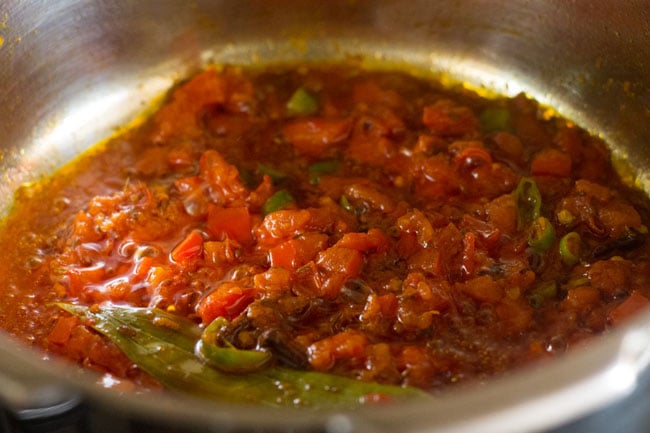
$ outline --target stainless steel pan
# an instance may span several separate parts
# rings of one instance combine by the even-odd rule
[[[619,157],[628,161],[641,187],[649,185],[650,146],[650,1],[565,0],[381,1],[357,0],[304,1],[294,0],[192,0],[116,0],[110,1],[4,0],[0,7],[0,211],[8,212],[14,190],[22,183],[51,172],[140,112],[149,102],[180,78],[208,63],[259,63],[363,57],[368,63],[387,63],[456,79],[510,95],[523,90],[606,139]],[[296,430],[320,427],[333,432],[494,432],[539,431],[601,408],[632,391],[650,356],[650,314],[644,314],[627,326],[592,345],[548,364],[523,370],[489,384],[460,389],[440,395],[433,404],[416,404],[346,413],[329,413],[240,407],[175,396],[124,394],[96,387],[92,374],[48,360],[0,334],[0,398],[17,410],[68,402],[80,395],[106,407],[139,416],[222,429],[250,426]]]

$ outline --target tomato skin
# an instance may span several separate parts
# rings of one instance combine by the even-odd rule
[[[228,237],[235,240],[243,245],[249,245],[253,240],[251,230],[251,215],[246,207],[239,207],[227,208],[211,205],[208,208],[207,226],[209,231],[215,236],[219,238]]]
[[[280,293],[289,292],[291,287],[293,275],[291,271],[281,267],[272,267],[263,273],[256,274],[254,278],[254,289],[262,293]]]
[[[635,290],[631,293],[629,297],[611,311],[608,315],[608,321],[614,326],[619,326],[629,318],[633,316],[638,312],[645,308],[650,304],[650,300],[639,292]]]
[[[75,316],[71,316],[69,317],[60,317],[57,321],[54,327],[47,337],[49,342],[57,344],[62,344],[66,343],[69,339],[71,335],[72,331],[79,323],[79,319]]]
[[[466,107],[458,106],[449,100],[440,100],[433,104],[424,108],[422,117],[422,121],[432,132],[442,136],[462,136],[478,129],[478,120],[471,110]]]
[[[320,270],[324,277],[318,289],[318,295],[326,298],[333,299],[339,294],[343,286],[348,279],[356,277],[359,273],[363,264],[363,255],[359,251],[347,248],[337,247],[333,247],[319,253],[316,258],[316,264]]]
[[[68,284],[67,290],[69,295],[75,297],[84,295],[84,290],[87,285],[99,283],[106,277],[106,272],[104,266],[93,266],[91,267],[74,267],[67,270],[66,276]]]
[[[326,248],[327,244],[328,236],[320,233],[310,233],[297,238],[286,241],[270,249],[268,253],[269,259],[271,266],[279,266],[289,270],[294,270],[302,266],[315,257],[318,252]]]
[[[598,289],[588,286],[581,286],[569,290],[567,294],[566,299],[562,302],[561,307],[567,310],[583,311],[598,303],[600,299],[600,293]]]
[[[347,330],[314,343],[307,350],[310,363],[315,370],[320,371],[326,371],[332,368],[337,360],[348,358],[357,358],[362,355],[369,342],[365,334],[352,330]]]
[[[500,284],[489,276],[485,275],[486,276],[481,276],[471,279],[461,286],[461,290],[468,294],[472,297],[481,302],[496,303],[502,299],[504,295],[504,291]]]
[[[289,240],[274,247],[269,250],[269,261],[271,266],[278,266],[287,269],[294,269],[300,266],[298,260],[298,246],[295,240]]]
[[[328,148],[341,142],[348,137],[352,125],[349,119],[309,118],[294,121],[285,125],[283,129],[283,133],[287,141],[294,145],[296,151],[304,155],[317,157],[324,153]]]
[[[201,317],[203,324],[208,324],[218,317],[224,317],[229,320],[233,319],[243,312],[246,308],[254,299],[254,291],[250,288],[243,288],[237,284],[233,283],[223,283],[211,292],[201,300],[197,307],[197,314]]]
[[[174,94],[171,101],[160,109],[153,118],[155,127],[153,135],[155,141],[161,142],[175,136],[190,135],[198,135],[199,121],[199,114],[204,107],[211,104],[223,104],[227,99],[226,81],[214,70],[207,70],[180,87]]]
[[[285,239],[293,237],[305,232],[312,218],[311,211],[304,209],[298,210],[279,210],[266,215],[261,223],[256,229],[256,237],[259,244],[266,247],[270,247],[276,245]]]
[[[207,150],[201,156],[199,160],[199,177],[207,183],[209,193],[213,202],[220,205],[233,204],[237,205],[243,202],[248,193],[241,181],[238,169],[234,166],[226,161],[220,153],[214,150]]]
[[[572,161],[569,155],[556,149],[548,148],[537,153],[532,161],[530,171],[532,175],[540,176],[543,175],[548,175],[560,177],[569,177],[571,173]]]
[[[388,248],[388,240],[384,234],[380,229],[374,228],[365,233],[352,232],[344,234],[342,238],[337,242],[336,246],[353,249],[362,252],[370,251],[373,250],[379,253],[385,252]]]
[[[457,163],[466,165],[467,166],[475,166],[484,164],[491,165],[493,160],[489,152],[479,147],[467,147],[460,152],[456,155],[455,160]]]
[[[198,232],[193,229],[172,251],[170,256],[173,261],[177,263],[181,263],[186,262],[192,259],[200,257],[203,245],[203,236]]]

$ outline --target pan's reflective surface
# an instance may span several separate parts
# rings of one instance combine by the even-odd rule
[[[371,63],[407,64],[420,71],[442,74],[509,94],[525,91],[584,126],[604,136],[620,154],[627,157],[642,185],[647,183],[645,168],[650,166],[650,129],[645,126],[650,119],[650,5],[647,1],[611,2],[540,2],[485,0],[437,2],[423,0],[401,1],[338,0],[325,2],[291,0],[207,1],[103,1],[93,2],[8,0],[0,4],[0,138],[2,182],[0,186],[0,209],[8,210],[12,191],[24,182],[51,171],[132,118],[175,81],[206,63],[261,63],[282,61],[336,59],[361,56]],[[368,431],[494,431],[512,431],[543,428],[596,407],[632,390],[637,372],[647,364],[650,317],[642,317],[632,326],[591,348],[539,370],[524,372],[488,387],[442,396],[436,407],[407,407],[349,415],[283,413],[219,406],[199,401],[126,397],[110,403],[140,413],[218,423],[222,425],[330,425],[335,432],[354,427]],[[17,350],[8,342],[1,346],[0,368],[15,387],[2,386],[6,398],[27,405],[34,394],[20,384],[42,386],[31,353],[13,353]],[[97,390],[90,380],[66,369],[56,372],[102,401],[114,401],[115,393]],[[549,416],[529,416],[540,409]]]

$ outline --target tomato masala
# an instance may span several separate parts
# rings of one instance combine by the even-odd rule
[[[624,185],[613,168],[606,145],[565,119],[545,117],[536,103],[522,95],[509,99],[484,99],[466,90],[453,90],[401,72],[368,71],[349,66],[302,66],[253,70],[231,67],[207,69],[173,89],[160,109],[141,126],[116,137],[47,180],[22,187],[0,233],[2,286],[0,324],[7,332],[35,346],[101,372],[115,382],[147,388],[157,385],[110,341],[52,303],[62,301],[98,308],[104,303],[158,308],[206,326],[220,319],[217,339],[230,347],[268,352],[274,365],[336,374],[365,381],[440,390],[453,384],[481,381],[538,360],[554,357],[616,326],[648,304],[650,297],[650,266],[647,242],[648,206],[643,194]]]

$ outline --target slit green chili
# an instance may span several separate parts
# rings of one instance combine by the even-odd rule
[[[571,232],[561,237],[559,244],[559,250],[561,258],[564,264],[568,266],[572,266],[579,262],[580,258],[581,240],[580,235],[575,232]]]
[[[287,102],[286,107],[288,115],[310,115],[315,113],[318,111],[319,105],[317,98],[311,93],[304,88],[300,87],[293,93]]]
[[[324,160],[315,163],[309,166],[308,169],[309,180],[311,184],[316,185],[320,183],[320,178],[322,175],[338,173],[340,166],[339,161],[335,160]]]
[[[287,174],[281,170],[277,169],[277,168],[270,165],[269,164],[259,163],[257,167],[257,172],[263,175],[267,175],[270,177],[274,184],[280,182],[286,178],[287,178]]]
[[[284,208],[295,201],[292,195],[286,190],[282,189],[273,194],[264,204],[262,210],[263,216],[268,214]]]
[[[268,352],[257,350],[240,350],[231,345],[224,346],[219,344],[218,337],[218,333],[221,328],[228,325],[228,320],[222,317],[218,317],[206,327],[195,347],[195,352],[199,358],[211,366],[223,371],[231,373],[248,373],[260,370],[268,365],[272,359],[272,355]]]
[[[536,183],[531,177],[523,177],[516,188],[514,193],[516,209],[517,209],[517,225],[519,230],[525,229],[527,227],[540,216],[541,203],[542,203],[541,195]]]
[[[555,230],[551,222],[546,217],[538,217],[532,223],[528,241],[528,244],[537,252],[543,252],[548,250],[553,244],[556,238]]]
[[[535,308],[539,308],[548,300],[555,298],[557,295],[558,290],[556,281],[552,280],[543,282],[536,286],[528,297],[529,302],[531,306]]]

